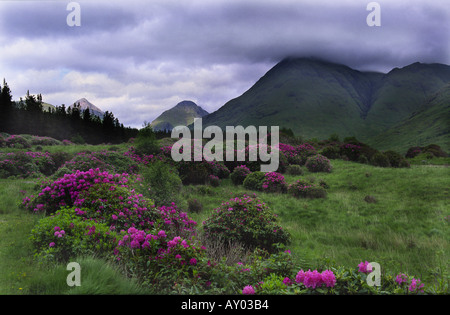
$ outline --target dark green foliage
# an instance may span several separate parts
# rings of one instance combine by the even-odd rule
[[[406,159],[400,154],[397,152],[390,150],[383,153],[388,158],[390,166],[393,167],[408,167],[410,166]]]
[[[251,190],[255,190],[259,191],[263,189],[262,186],[265,180],[265,173],[260,171],[255,171],[248,175],[245,179],[243,183],[244,187]]]
[[[294,165],[288,165],[287,168],[286,173],[290,175],[301,175],[303,174],[303,170],[301,166],[293,164]]]
[[[339,148],[335,146],[330,145],[325,147],[321,150],[321,154],[329,159],[337,159],[341,157],[340,154],[340,150]]]
[[[381,152],[377,152],[379,153],[374,154],[371,159],[370,162],[371,165],[381,167],[390,167],[390,164],[389,159],[386,155]]]
[[[176,203],[179,199],[179,194],[182,184],[181,180],[176,169],[164,162],[154,162],[142,171],[142,187],[140,190],[143,194],[153,200],[157,206],[167,205],[171,205],[172,201]]]
[[[144,128],[140,129],[135,139],[134,143],[135,149],[135,153],[142,156],[145,155],[156,155],[159,151],[160,148],[156,138],[156,135],[150,125],[146,125]]]
[[[203,207],[202,203],[197,199],[189,199],[188,202],[188,210],[189,212],[193,212],[197,213],[202,211]]]

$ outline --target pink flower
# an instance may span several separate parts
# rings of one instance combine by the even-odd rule
[[[49,242],[49,247],[54,247],[55,245],[54,241],[53,243],[52,241],[50,244]]]
[[[402,283],[406,283],[408,281],[408,277],[404,274],[400,274],[398,275],[397,275],[395,280],[400,286]]]
[[[420,279],[416,279],[414,277],[411,281],[411,285],[409,287],[409,291],[412,292],[416,291],[417,292],[423,292],[423,288],[424,284],[420,282],[422,281]]]
[[[314,289],[322,284],[322,278],[320,273],[316,270],[312,271],[312,273],[309,269],[309,271],[305,273],[304,282],[303,280],[304,285],[308,288],[312,288]]]
[[[321,273],[322,280],[326,285],[328,287],[334,287],[336,280],[335,276],[333,272],[329,270],[326,270]]]
[[[247,295],[251,295],[255,294],[255,292],[254,288],[250,285],[247,286],[246,285],[242,291],[242,294]]]
[[[366,262],[362,262],[358,265],[359,269],[359,272],[366,273],[370,273],[372,271],[372,267],[369,262],[365,261]]]
[[[197,260],[195,258],[191,258],[190,261],[190,265],[196,265],[197,264]]]

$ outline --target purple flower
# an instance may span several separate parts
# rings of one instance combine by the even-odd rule
[[[255,294],[255,292],[254,288],[250,285],[246,286],[245,286],[242,291],[242,294],[247,295],[251,295]]]

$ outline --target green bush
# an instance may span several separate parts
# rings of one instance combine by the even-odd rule
[[[288,165],[286,173],[292,175],[302,175],[304,173],[302,167],[299,165],[292,164],[294,165]]]
[[[177,203],[179,200],[179,193],[182,186],[182,182],[176,169],[168,164],[163,162],[155,162],[149,165],[141,172],[142,180],[142,185],[140,191],[146,196],[153,200],[156,205],[169,205],[173,202]]]
[[[327,183],[322,182],[318,185],[306,180],[301,179],[288,186],[287,190],[288,194],[298,198],[324,198],[328,195],[325,188]]]
[[[178,172],[183,184],[186,185],[192,184],[195,185],[203,185],[207,183],[208,177],[210,174],[210,169],[208,164],[203,161],[181,161],[177,163],[177,168]]]
[[[261,191],[263,189],[262,186],[265,180],[265,173],[260,171],[255,171],[248,175],[245,179],[243,183],[243,186],[248,189],[253,190]]]
[[[331,172],[332,168],[332,166],[329,160],[329,159],[322,155],[318,154],[317,155],[311,156],[307,159],[305,165],[307,169],[311,172]]]
[[[195,199],[189,199],[188,202],[188,210],[189,212],[193,212],[197,213],[202,211],[203,207],[202,203],[197,199],[193,198]]]
[[[278,224],[278,218],[265,203],[247,195],[241,197],[235,197],[224,203],[218,208],[213,213],[203,224],[204,233],[207,238],[237,242],[248,248],[262,248],[272,252],[276,249],[275,243],[286,244],[290,241],[290,234]]]
[[[321,151],[320,154],[328,158],[329,159],[338,159],[341,157],[340,152],[340,148],[335,146],[330,146],[332,145],[324,147]]]
[[[370,164],[374,166],[383,167],[390,167],[390,164],[389,159],[386,155],[381,152],[376,152],[372,157],[370,161]]]
[[[66,262],[71,258],[78,255],[95,255],[99,257],[105,257],[110,255],[117,244],[117,236],[106,224],[100,223],[90,220],[85,220],[77,215],[74,208],[63,208],[54,215],[42,218],[32,230],[30,238],[35,250],[35,257],[38,261],[49,262]]]
[[[134,140],[135,153],[141,156],[148,155],[155,155],[159,153],[160,147],[157,140],[156,135],[150,125],[146,125],[145,127],[139,130],[138,134]]]
[[[230,175],[231,180],[234,185],[239,185],[243,184],[244,181],[247,176],[248,175],[252,172],[251,171],[248,167],[244,165],[240,165],[240,166],[235,167],[233,171]]]
[[[407,160],[400,154],[394,151],[390,150],[385,152],[384,153],[387,158],[388,158],[390,166],[393,167],[399,168],[404,167],[408,167],[410,166]]]

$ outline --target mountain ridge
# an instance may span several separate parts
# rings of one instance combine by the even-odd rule
[[[251,87],[241,95],[230,100],[217,110],[203,118],[203,126],[216,125],[223,128],[227,125],[275,125],[291,129],[296,134],[306,138],[326,138],[330,135],[336,133],[342,137],[355,136],[361,140],[367,140],[385,131],[406,119],[425,104],[428,98],[450,81],[450,66],[436,63],[426,64],[417,62],[401,68],[395,68],[386,73],[356,70],[345,65],[313,58],[296,58],[290,57],[284,59],[271,68]]]

